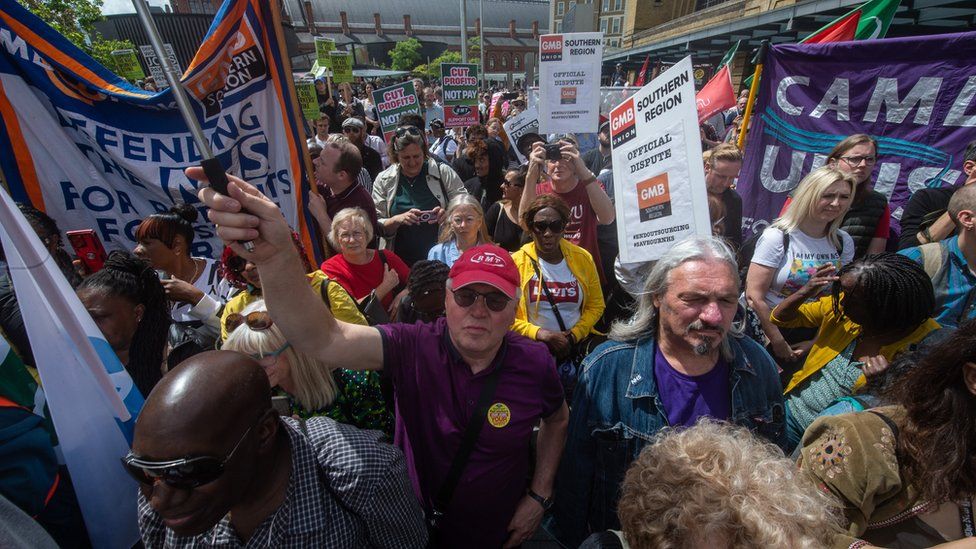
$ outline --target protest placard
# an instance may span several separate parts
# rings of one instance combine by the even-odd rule
[[[309,121],[316,121],[321,115],[318,103],[314,80],[307,78],[295,82],[296,93],[304,118]]]
[[[610,115],[614,189],[620,256],[622,263],[646,262],[655,260],[682,239],[693,234],[710,234],[710,228],[691,57],[686,57],[611,111]]]
[[[584,132],[597,132],[599,123],[600,88],[602,48],[602,33],[570,33],[545,35],[540,38],[540,83],[545,83],[540,89],[538,110],[540,119],[540,128],[544,133]]]
[[[145,75],[133,49],[125,49],[123,50],[116,50],[111,52],[112,59],[115,63],[116,73],[133,82],[144,79]]]
[[[520,163],[524,163],[526,159],[517,148],[517,142],[520,137],[529,133],[539,133],[539,123],[537,110],[530,106],[529,108],[515,116],[508,119],[503,125],[505,132],[509,139],[512,149],[514,149]]]
[[[353,82],[352,64],[352,55],[346,51],[333,51],[329,54],[331,63],[331,67],[333,74],[332,78],[334,83],[349,83]]]
[[[152,77],[159,86],[165,86],[167,81],[161,65],[151,45],[142,45],[139,48]],[[180,66],[176,56],[175,51],[171,43],[164,43],[164,51],[171,65],[175,68],[177,73],[181,75],[183,71]]]
[[[388,143],[395,130],[401,115],[408,112],[414,112],[421,115],[420,103],[412,80],[373,91],[373,101],[376,108],[384,139]]]
[[[323,67],[331,69],[331,58],[329,54],[336,49],[335,40],[328,38],[318,36],[314,37],[314,41],[316,56],[316,61],[319,67]]]
[[[478,64],[441,63],[441,78],[443,89],[445,127],[449,128],[470,126],[479,122],[478,103]]]

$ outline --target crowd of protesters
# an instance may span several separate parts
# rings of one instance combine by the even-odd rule
[[[528,107],[522,90],[480,96],[480,124],[448,129],[438,82],[414,79],[422,112],[402,116],[388,144],[381,135],[370,82],[339,85],[316,82],[321,117],[309,122],[307,144],[315,171],[307,205],[324,258],[317,269],[304,241],[258,188],[232,175],[227,196],[201,186],[202,210],[183,204],[145,218],[136,228],[133,250],[114,252],[95,274],[71,262],[54,221],[25,205],[22,209],[146,400],[122,466],[139,482],[138,522],[146,547],[517,547],[531,541],[569,547],[974,547],[976,472],[976,185],[976,140],[965,150],[962,186],[918,190],[903,211],[900,236],[893,231],[887,198],[872,187],[879,146],[870,135],[848,135],[798,183],[778,218],[751,237],[743,232],[742,198],[734,186],[744,159],[736,144],[744,101],[723,115],[724,136],[705,123],[701,129],[711,234],[679,241],[656,262],[624,265],[618,257],[609,123],[601,123],[592,149],[582,151],[580,135],[527,133],[512,143],[503,123]],[[84,547],[86,536],[67,472],[56,456],[52,425],[30,411],[27,396],[38,381],[11,280],[0,276],[0,329],[24,365],[0,377],[0,494],[36,520],[62,547]],[[191,255],[200,210],[227,245],[219,259]],[[202,169],[189,168],[187,177],[206,183]]]

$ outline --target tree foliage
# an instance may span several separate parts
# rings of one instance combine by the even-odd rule
[[[461,63],[461,57],[460,52],[445,50],[436,58],[431,60],[429,64],[422,64],[417,66],[413,72],[419,76],[425,77],[429,79],[436,78],[440,78],[441,74],[441,63]]]
[[[121,41],[104,39],[94,28],[95,23],[103,19],[101,12],[102,0],[17,0],[24,6],[81,49],[105,66],[113,70],[115,66],[110,54],[114,50],[135,48],[128,40]]]
[[[421,54],[422,44],[415,38],[411,37],[406,40],[397,43],[390,53],[391,63],[391,68],[394,70],[408,71],[414,69],[421,61]]]
[[[475,63],[479,63],[481,51],[481,41],[479,36],[470,37],[467,41],[467,46],[468,56],[469,62]]]

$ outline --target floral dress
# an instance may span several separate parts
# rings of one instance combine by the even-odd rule
[[[329,406],[313,411],[305,410],[297,399],[279,387],[274,394],[287,397],[293,414],[303,419],[322,416],[363,429],[383,431],[387,436],[392,436],[393,428],[393,416],[382,394],[379,373],[371,371],[357,371],[337,369],[332,372],[337,386],[336,398]]]

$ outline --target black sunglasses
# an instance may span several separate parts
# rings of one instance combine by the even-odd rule
[[[228,258],[226,262],[227,268],[232,272],[237,273],[241,273],[244,269],[246,265],[246,261],[244,258],[235,255]]]
[[[223,459],[213,456],[200,456],[160,462],[156,461],[145,460],[130,452],[121,461],[127,472],[138,482],[145,485],[153,485],[157,478],[172,487],[180,489],[191,489],[217,480],[223,473],[227,464],[256,423],[246,430],[229,454]]]
[[[401,138],[408,134],[414,136],[422,136],[422,134],[418,128],[409,124],[408,126],[401,126],[396,129],[395,134],[397,138]]]
[[[345,133],[358,133],[362,130],[360,128],[352,126],[347,126],[342,128],[342,132]]]
[[[544,234],[547,229],[556,234],[562,233],[566,225],[566,222],[561,220],[554,220],[549,222],[543,222],[537,221],[530,224],[532,231],[539,234]]]
[[[464,308],[472,306],[479,297],[483,299],[488,309],[495,312],[499,312],[503,310],[512,299],[500,292],[481,293],[471,289],[462,288],[458,290],[451,290],[456,304]]]

